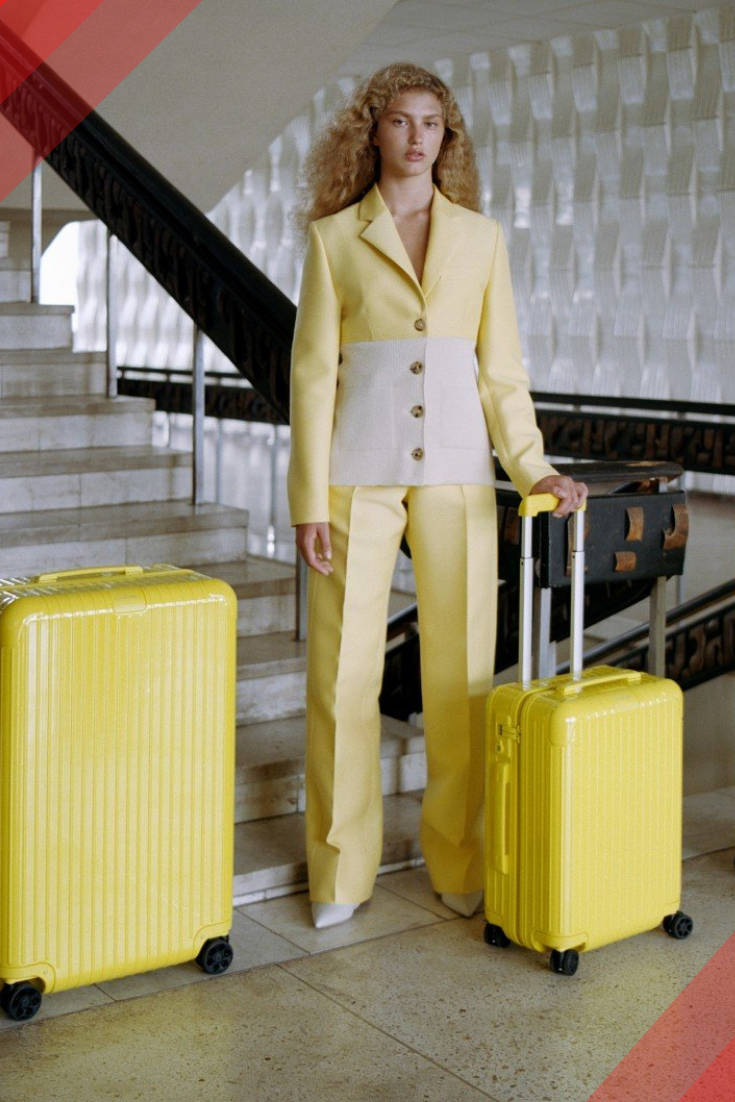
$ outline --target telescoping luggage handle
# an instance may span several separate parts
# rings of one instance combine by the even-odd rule
[[[521,566],[519,624],[519,656],[520,678],[524,688],[530,686],[532,667],[533,579],[533,554],[532,531],[533,518],[543,512],[551,512],[557,507],[559,499],[553,494],[536,494],[523,499],[519,508],[519,515],[522,521],[521,534]],[[571,676],[573,681],[581,680],[582,670],[584,615],[584,581],[585,565],[584,542],[584,520],[585,504],[573,513],[572,526],[571,587]]]

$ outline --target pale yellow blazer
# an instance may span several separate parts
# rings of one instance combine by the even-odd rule
[[[507,253],[498,223],[451,202],[435,187],[423,277],[419,283],[391,215],[375,185],[361,201],[310,225],[292,353],[291,390],[291,453],[288,486],[292,524],[327,521],[329,483],[422,484],[441,482],[493,482],[489,440],[518,490],[525,495],[536,481],[555,470],[546,462],[523,367]],[[339,403],[352,385],[360,384],[351,408]],[[454,385],[463,395],[459,406],[451,400]]]

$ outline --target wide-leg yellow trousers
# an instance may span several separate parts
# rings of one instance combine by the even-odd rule
[[[308,597],[307,674],[306,825],[310,895],[313,902],[359,903],[370,897],[380,861],[382,841],[379,692],[382,678],[389,593],[397,553],[404,531],[411,550],[416,580],[421,645],[421,668],[428,779],[422,804],[421,847],[433,886],[438,892],[467,893],[483,888],[482,832],[484,773],[484,705],[491,685],[494,656],[497,582],[495,501],[493,487],[477,485],[439,485],[418,487],[344,486],[330,488],[330,518],[334,572],[326,577],[310,571]]]

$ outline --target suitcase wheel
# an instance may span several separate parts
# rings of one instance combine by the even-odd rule
[[[693,927],[693,920],[688,915],[678,910],[675,914],[666,916],[663,921],[663,928],[669,936],[677,940],[686,938],[692,933]]]
[[[42,998],[41,993],[30,983],[24,981],[11,984],[6,984],[0,992],[0,1005],[11,1019],[17,1021],[27,1021],[34,1017],[40,1009]]]
[[[565,951],[552,950],[550,957],[550,967],[553,972],[566,975],[574,975],[577,971],[579,960],[579,955],[576,950],[570,949]]]
[[[490,923],[486,923],[483,936],[485,941],[488,945],[505,948],[510,945],[510,940],[504,932],[501,927]]]
[[[209,974],[221,974],[228,969],[233,959],[233,951],[229,941],[229,937],[220,937],[207,940],[202,947],[196,959],[203,971]]]

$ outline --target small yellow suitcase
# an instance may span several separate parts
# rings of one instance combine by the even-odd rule
[[[0,583],[0,981],[0,1004],[13,1019],[26,1020],[38,1011],[42,993],[93,983],[196,958],[206,972],[224,972],[233,958],[228,938],[232,909],[236,598],[226,583],[170,566],[128,566],[67,571]]]
[[[571,975],[577,970],[578,953],[663,925],[672,938],[685,938],[692,930],[692,919],[680,912],[682,772],[682,692],[673,681],[613,667],[597,667],[581,672],[584,568],[584,524],[582,510],[575,515],[572,566],[572,674],[531,681],[532,515],[555,507],[557,499],[547,494],[526,499],[521,506],[522,526],[520,640],[520,682],[498,686],[488,700],[486,824],[485,942],[504,948],[511,941],[549,954],[552,971]]]

